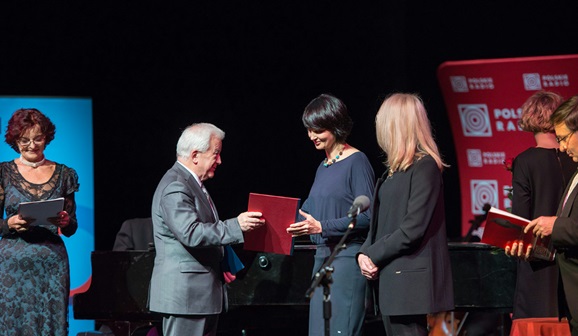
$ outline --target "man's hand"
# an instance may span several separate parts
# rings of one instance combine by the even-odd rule
[[[541,216],[531,221],[524,229],[524,233],[532,231],[534,235],[543,238],[551,235],[553,229],[554,223],[557,217],[553,216]]]
[[[509,244],[504,247],[506,255],[515,257],[527,260],[529,259],[532,249],[532,245],[530,243],[526,248],[525,254],[524,251],[524,244],[523,240],[517,240]]]
[[[251,231],[265,224],[265,219],[261,218],[263,213],[259,212],[245,212],[240,214],[237,218],[240,225],[242,231],[245,232]]]

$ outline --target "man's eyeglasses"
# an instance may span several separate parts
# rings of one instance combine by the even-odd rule
[[[569,138],[574,132],[571,132],[565,136],[560,138],[558,137],[556,137],[557,144],[558,142],[559,144],[563,141],[564,141],[568,142]]]
[[[41,145],[45,140],[46,139],[45,136],[38,136],[31,140],[32,139],[24,138],[19,138],[17,141],[19,145],[23,146],[27,146],[31,144],[31,142],[34,142],[34,144],[39,145]]]

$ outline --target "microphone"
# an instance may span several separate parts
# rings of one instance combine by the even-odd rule
[[[370,205],[370,200],[367,196],[363,195],[361,195],[356,198],[355,199],[352,205],[347,214],[348,218],[354,218],[362,212],[368,209]]]

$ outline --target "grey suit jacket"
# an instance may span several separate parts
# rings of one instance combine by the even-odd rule
[[[159,183],[154,195],[152,205],[152,219],[156,254],[151,281],[149,306],[151,311],[169,314],[196,315],[219,314],[222,310],[226,295],[220,263],[223,257],[223,245],[240,243],[244,242],[240,226],[236,218],[222,221],[214,217],[210,204],[198,183],[188,170],[177,162],[166,173]]]

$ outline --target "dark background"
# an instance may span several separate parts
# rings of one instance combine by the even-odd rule
[[[374,116],[383,98],[394,91],[419,93],[424,99],[442,155],[451,166],[444,174],[449,237],[456,239],[460,236],[460,194],[453,141],[436,75],[436,68],[445,61],[476,59],[569,54],[578,53],[578,14],[576,1],[370,1],[154,1],[47,2],[38,4],[26,1],[0,3],[0,95],[79,96],[92,98],[94,118],[96,249],[110,249],[121,223],[128,218],[150,216],[150,204],[157,182],[174,162],[176,142],[183,128],[193,122],[212,122],[226,132],[222,165],[207,186],[223,218],[233,217],[245,210],[249,191],[306,198],[316,167],[324,156],[315,150],[300,121],[302,111],[309,101],[321,93],[332,93],[346,103],[355,122],[349,143],[365,152],[373,165],[377,176],[381,174],[383,157],[375,141]]]

